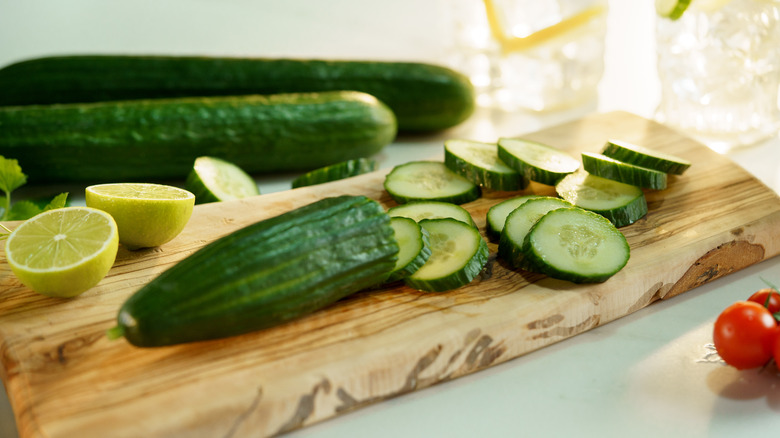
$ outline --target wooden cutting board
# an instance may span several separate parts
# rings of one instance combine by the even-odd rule
[[[489,244],[492,256],[485,270],[471,285],[446,293],[422,293],[400,286],[359,293],[313,315],[276,328],[229,339],[154,349],[138,349],[121,340],[110,341],[104,336],[124,300],[152,278],[213,239],[254,222],[331,195],[364,194],[390,206],[395,205],[381,188],[386,170],[332,183],[231,202],[198,206],[183,234],[161,248],[132,252],[120,248],[116,264],[101,284],[73,300],[42,298],[19,284],[5,263],[0,263],[0,375],[7,389],[22,437],[255,437],[279,434],[367,405],[478,371],[575,335],[775,255],[780,251],[780,200],[775,193],[725,157],[658,124],[625,112],[595,115],[526,136],[572,152],[599,151],[608,138],[621,139],[678,155],[695,163],[683,176],[671,179],[668,190],[646,192],[650,213],[638,222],[622,229],[633,251],[627,267],[607,282],[594,285],[577,285],[511,269],[495,259],[496,243]],[[487,208],[517,193],[492,193],[466,206],[483,232]],[[525,193],[554,194],[551,187],[533,184]]]

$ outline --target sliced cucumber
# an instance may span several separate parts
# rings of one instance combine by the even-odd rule
[[[580,166],[580,162],[568,154],[564,152],[546,145],[525,140],[517,139],[501,138],[498,143],[498,156],[504,163],[520,172],[529,180],[548,185],[554,185],[565,176],[577,170]]]
[[[655,7],[656,11],[659,16],[673,20],[679,19],[687,9],[691,1],[692,0],[655,0]]]
[[[481,272],[487,261],[489,252],[487,244],[480,234],[477,229],[457,220],[449,218],[440,219],[424,219],[419,222],[423,229],[428,231],[432,253],[427,262],[413,274],[403,279],[407,285],[418,290],[433,292],[441,292],[458,288],[469,283]]]
[[[255,180],[235,164],[215,157],[204,156],[197,158],[185,182],[185,188],[196,196],[196,204],[225,201],[242,198],[260,194]]]
[[[489,238],[494,240],[499,238],[504,227],[507,216],[518,207],[530,199],[539,198],[539,195],[526,195],[512,198],[503,201],[491,207],[488,211],[486,217],[486,233]]]
[[[659,190],[665,189],[667,185],[667,177],[666,173],[622,162],[601,154],[582,152],[583,169],[591,174],[635,186],[652,189]]]
[[[392,217],[405,217],[410,218],[418,222],[423,219],[452,218],[461,221],[470,225],[475,226],[472,216],[467,210],[460,206],[449,202],[433,201],[415,201],[393,207],[388,210],[388,214]]]
[[[400,280],[416,272],[430,258],[431,252],[428,232],[424,229],[414,220],[406,217],[391,217],[390,224],[394,231],[396,240],[399,246],[398,258],[394,268],[391,272],[387,281],[390,282]]]
[[[296,178],[292,182],[292,188],[314,185],[343,179],[371,172],[377,169],[377,163],[374,159],[360,158],[340,162],[332,165],[319,168],[303,174]]]
[[[449,169],[465,177],[474,183],[490,189],[502,191],[514,191],[521,190],[527,187],[529,182],[525,177],[516,170],[506,165],[498,156],[498,148],[496,144],[487,143],[468,140],[454,139],[445,142],[445,163]]]
[[[607,218],[617,227],[628,225],[638,220],[646,215],[648,210],[646,199],[642,190],[638,187],[599,177],[581,170],[566,177],[556,185],[556,192],[564,199],[579,207],[593,211]]]
[[[498,249],[498,256],[514,267],[529,270],[535,270],[526,261],[522,251],[524,240],[532,226],[543,216],[550,211],[561,208],[574,207],[571,203],[559,198],[551,197],[539,197],[527,201],[511,212],[507,217],[500,239]]]
[[[691,166],[691,162],[670,154],[666,154],[636,145],[616,140],[609,140],[602,151],[603,155],[623,162],[655,170],[669,174],[680,175]]]
[[[540,272],[554,278],[580,283],[603,282],[622,269],[630,258],[630,249],[624,235],[609,221],[601,215],[576,207],[553,210],[546,214],[530,229],[523,244],[523,253],[531,265]]]
[[[408,163],[395,166],[386,177],[384,183],[385,189],[396,202],[400,204],[415,201],[438,201],[462,204],[479,198],[481,191],[478,185],[448,169],[443,162],[427,161],[413,161]]]

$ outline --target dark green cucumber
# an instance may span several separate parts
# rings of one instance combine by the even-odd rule
[[[666,189],[667,185],[667,174],[659,171],[623,162],[606,156],[601,154],[586,152],[582,152],[582,157],[583,169],[589,173],[604,178],[639,187],[658,190]]]
[[[344,60],[322,60],[116,55],[83,55],[36,58],[9,65],[0,70],[0,105],[44,104],[193,96],[214,96],[345,90],[362,91],[375,96],[395,112],[400,130],[411,131],[441,130],[458,124],[471,115],[475,107],[473,87],[467,77],[448,68],[424,63]]]
[[[376,160],[364,158],[358,158],[337,163],[310,171],[299,176],[293,180],[291,184],[293,188],[315,185],[347,178],[371,172],[377,169],[377,164]]]
[[[320,93],[163,99],[37,106],[0,107],[0,155],[16,158],[33,182],[49,181],[54,182],[83,181],[90,182],[134,180],[184,179],[191,170],[193,161],[199,156],[212,156],[231,162],[250,174],[309,170],[345,160],[368,156],[376,153],[396,137],[396,123],[393,113],[373,96],[358,92],[326,92]]]
[[[677,175],[681,175],[691,166],[691,162],[671,154],[667,154],[636,145],[627,142],[615,140],[609,140],[604,147],[601,153],[606,156],[627,163],[655,170],[669,174]]]
[[[271,327],[311,313],[355,292],[383,282],[394,268],[399,249],[389,217],[377,202],[362,196],[342,196],[322,200],[278,216],[251,225],[217,240],[199,250],[164,272],[130,297],[119,310],[116,327],[109,330],[109,337],[115,338],[123,335],[131,344],[141,347],[154,347],[228,337]]]

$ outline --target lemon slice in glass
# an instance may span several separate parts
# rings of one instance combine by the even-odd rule
[[[119,242],[130,250],[159,246],[171,240],[181,232],[189,220],[193,210],[195,199],[194,194],[184,189],[166,185],[141,183],[115,183],[89,186],[85,192],[86,205],[109,213],[116,221],[119,232]]]
[[[656,11],[659,16],[673,20],[679,19],[690,5],[691,0],[655,0],[655,7]]]
[[[5,248],[7,260],[13,272],[22,283],[33,290],[44,295],[58,297],[72,297],[82,293],[99,283],[107,274],[115,260],[118,247],[118,230],[114,219],[108,214],[102,211],[85,207],[69,207],[46,211],[37,215],[18,226],[8,237]]]

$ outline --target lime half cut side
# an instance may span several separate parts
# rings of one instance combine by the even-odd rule
[[[109,213],[117,223],[120,243],[131,250],[142,248],[159,246],[171,240],[181,232],[191,217],[195,201],[195,195],[187,190],[167,185],[139,183],[114,183],[89,186],[85,192],[86,205]]]
[[[44,212],[24,222],[10,234],[5,247],[7,260],[14,274],[24,285],[41,294],[56,297],[72,297],[80,294],[98,284],[108,273],[115,260],[118,247],[118,229],[115,221],[109,214],[96,209],[85,207],[67,207]]]

